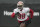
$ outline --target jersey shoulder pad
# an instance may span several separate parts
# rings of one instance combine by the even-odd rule
[[[16,8],[12,11],[17,11],[17,8]]]
[[[23,8],[26,10],[24,11],[30,11],[30,8],[28,7]]]
[[[16,7],[13,11],[15,13],[17,13],[18,12]]]

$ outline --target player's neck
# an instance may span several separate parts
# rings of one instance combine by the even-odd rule
[[[24,9],[19,10],[22,11]]]

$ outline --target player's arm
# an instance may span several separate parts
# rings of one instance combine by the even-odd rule
[[[31,20],[33,16],[33,11],[34,10],[30,9],[30,16]]]
[[[27,7],[28,10],[27,11],[29,12],[30,16],[29,15],[29,20],[30,22],[33,17],[33,13],[34,13],[32,9],[28,8]]]
[[[11,16],[13,19],[15,17],[15,13],[13,12]]]
[[[17,12],[17,11],[18,10],[14,9],[12,14],[11,15],[12,18],[14,18]]]
[[[13,18],[20,13],[16,11],[18,10],[14,10],[14,11],[11,16]]]
[[[13,18],[19,14],[19,12],[15,13],[13,12],[11,16]]]

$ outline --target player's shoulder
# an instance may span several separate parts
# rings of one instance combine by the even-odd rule
[[[19,8],[15,8],[14,11],[17,11],[18,9]]]
[[[31,9],[28,7],[24,7],[24,9]]]
[[[30,10],[30,8],[28,7],[24,7],[24,10]]]

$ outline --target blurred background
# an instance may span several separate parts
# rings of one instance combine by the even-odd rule
[[[35,12],[32,20],[32,23],[27,26],[30,27],[40,27],[40,0],[0,0],[0,27],[18,27],[18,22],[16,16],[15,18],[11,18],[11,16],[10,16],[15,8],[18,7],[16,5],[18,1],[23,1],[24,2],[24,6],[27,7],[29,7]]]

